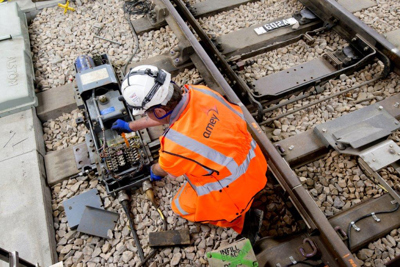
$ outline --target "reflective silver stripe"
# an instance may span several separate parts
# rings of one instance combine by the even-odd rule
[[[231,173],[235,173],[238,167],[237,163],[236,163],[232,157],[228,157],[204,144],[196,140],[182,134],[178,132],[171,128],[168,133],[164,136],[174,142],[179,144],[184,147],[218,164],[226,167]]]
[[[179,202],[179,198],[181,195],[187,183],[188,182],[184,182],[184,184],[183,184],[179,193],[175,199],[174,202],[176,206],[182,215],[187,215],[190,213],[188,213],[181,208],[183,207],[181,207]]]
[[[213,191],[217,191],[228,185],[233,182],[246,172],[251,161],[255,156],[254,150],[257,144],[253,139],[251,142],[251,147],[243,163],[239,167],[232,157],[228,157],[217,151],[203,144],[172,129],[171,128],[166,137],[172,141],[179,144],[192,151],[218,164],[226,167],[230,171],[231,175],[220,180],[215,182],[208,183],[202,186],[196,186],[191,183],[190,184],[195,191],[200,196],[207,194]]]
[[[251,147],[247,156],[243,163],[236,169],[236,171],[229,176],[225,178],[215,182],[208,183],[202,186],[196,186],[192,184],[191,185],[198,195],[199,196],[205,195],[213,191],[217,191],[231,184],[247,171],[249,165],[251,160],[255,157],[255,153],[254,150],[256,146],[256,142],[252,139],[251,146]]]
[[[244,115],[232,108],[228,102],[222,97],[211,91],[203,89],[198,89],[200,88],[191,87],[195,90],[200,91],[203,93],[213,97],[228,108],[242,119],[244,120]]]

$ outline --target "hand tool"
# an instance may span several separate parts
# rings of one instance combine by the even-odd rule
[[[153,232],[149,234],[149,246],[153,247],[164,246],[186,245],[190,244],[190,236],[188,228],[177,230],[167,230],[167,223],[165,217],[162,212],[159,206],[155,200],[153,189],[150,181],[144,181],[142,187],[143,185],[143,190],[146,194],[147,198],[151,201],[153,205],[159,213],[164,225],[164,231],[158,232]]]

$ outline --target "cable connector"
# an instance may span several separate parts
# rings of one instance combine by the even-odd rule
[[[357,226],[353,220],[351,223],[350,223],[353,228],[358,232],[362,230],[358,227]]]
[[[291,259],[292,265],[298,264],[297,263],[297,262],[294,258],[293,256],[289,256],[290,261]]]
[[[118,192],[118,198],[117,198],[120,203],[122,203],[124,201],[128,201],[129,203],[129,197],[125,191],[123,190],[122,190]]]
[[[382,220],[380,219],[376,216],[375,212],[372,212],[371,215],[376,222],[380,222]]]

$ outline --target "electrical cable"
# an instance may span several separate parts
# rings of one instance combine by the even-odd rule
[[[130,215],[130,213],[127,200],[125,200],[121,202],[121,203],[124,210],[128,219],[133,237],[137,248],[138,249],[138,253],[142,263],[145,261],[144,253],[140,243],[139,238],[135,230],[132,219]]]
[[[352,225],[363,219],[373,216],[372,213],[368,213],[370,214],[364,215],[353,221],[349,224],[347,231],[347,246],[350,250],[351,238],[351,231]],[[396,203],[396,207],[394,209],[387,211],[385,211],[375,212],[374,215],[383,214],[392,213],[398,210],[400,206],[399,203]]]
[[[131,1],[127,1],[124,3],[123,10],[125,14],[125,19],[127,20],[132,32],[134,39],[135,43],[135,47],[132,54],[126,63],[124,67],[123,76],[127,75],[126,74],[126,71],[129,64],[130,63],[137,52],[139,48],[139,39],[131,20],[130,17],[132,15],[147,14],[151,9],[151,3],[148,1],[135,0]]]

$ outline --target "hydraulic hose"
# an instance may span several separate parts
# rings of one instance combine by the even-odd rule
[[[124,210],[129,221],[130,226],[131,230],[136,246],[138,250],[138,253],[142,263],[145,261],[144,253],[140,243],[139,238],[135,230],[132,219],[130,215],[129,207],[129,203],[128,200],[122,200],[121,203]]]

